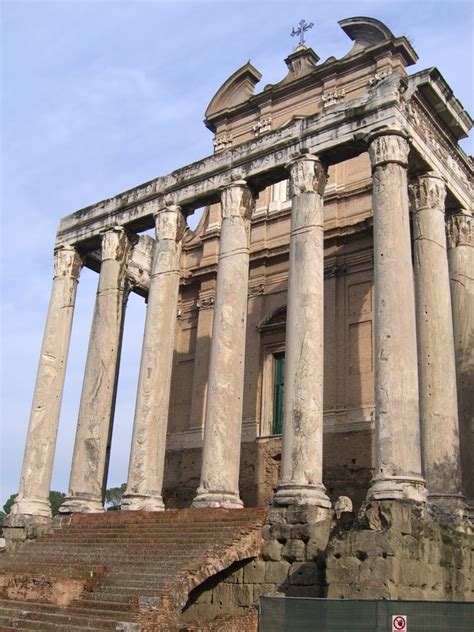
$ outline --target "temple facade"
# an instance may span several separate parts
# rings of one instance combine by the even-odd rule
[[[102,513],[128,292],[139,293],[147,304],[140,365],[127,485],[121,511],[157,511],[181,507],[233,509],[271,505],[274,515],[295,507],[330,514],[334,505],[354,513],[377,504],[426,507],[466,534],[474,501],[473,432],[474,303],[472,213],[472,162],[457,143],[468,134],[473,122],[436,68],[407,73],[418,57],[406,37],[395,37],[386,26],[370,18],[349,18],[338,23],[354,44],[344,57],[321,62],[314,50],[301,43],[285,60],[289,71],[280,82],[255,92],[261,74],[248,62],[225,81],[208,106],[204,122],[213,135],[213,155],[62,218],[57,232],[51,300],[44,335],[19,492],[7,522],[12,529],[51,519],[48,499],[76,290],[82,266],[98,271],[98,288],[87,357],[68,494],[61,513]],[[186,219],[198,209],[204,209],[198,226],[191,231]]]

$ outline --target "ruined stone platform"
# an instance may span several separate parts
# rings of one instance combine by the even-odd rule
[[[0,559],[0,630],[142,630],[194,630],[193,623],[179,623],[179,616],[187,602],[191,591],[213,576],[224,571],[237,562],[258,556],[261,545],[261,530],[266,514],[266,510],[253,508],[237,510],[189,509],[160,512],[110,512],[102,514],[77,514],[60,518],[49,534],[23,544],[13,553],[5,553]],[[237,629],[231,616],[220,622],[221,630]]]

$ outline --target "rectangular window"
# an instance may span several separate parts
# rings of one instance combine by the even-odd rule
[[[274,381],[273,415],[272,434],[281,434],[282,430],[283,414],[284,386],[284,372],[285,354],[283,352],[273,354],[274,374]]]

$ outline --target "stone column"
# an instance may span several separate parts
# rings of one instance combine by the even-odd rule
[[[179,207],[170,205],[157,212],[155,216],[156,240],[151,275],[136,403],[127,488],[122,500],[122,510],[164,510],[162,494],[171,379],[175,338],[179,287],[181,246],[186,224]]]
[[[60,411],[78,280],[82,264],[82,259],[74,247],[66,246],[55,251],[55,271],[34,393],[19,491],[18,495],[7,520],[11,526],[20,525],[27,517],[44,518],[51,518],[49,495]]]
[[[68,495],[60,509],[61,513],[76,512],[103,512],[103,501],[107,472],[107,452],[113,421],[125,308],[128,291],[126,279],[126,268],[131,245],[124,228],[118,227],[106,232],[102,238],[102,259],[82,390]]]
[[[368,493],[368,500],[395,499],[426,500],[426,485],[422,476],[419,414],[416,324],[407,181],[407,172],[409,145],[402,135],[390,131],[385,134],[373,137],[368,147],[373,170],[374,262],[374,337],[376,453],[376,474]]]
[[[461,463],[463,486],[463,491],[474,516],[474,260],[473,217],[466,212],[462,211],[447,218],[447,233],[448,257],[451,285],[451,296],[453,315],[454,343],[457,379],[458,408],[461,452]]]
[[[253,199],[245,181],[238,180],[223,189],[221,198],[222,210],[222,219],[213,330],[211,345],[208,389],[205,420],[201,478],[200,485],[193,503],[194,507],[215,507],[238,508],[243,506],[239,496],[239,479],[246,329],[249,261],[249,233]]]
[[[323,379],[324,293],[324,266],[323,195],[327,177],[325,169],[316,157],[308,154],[298,158],[289,164],[291,196],[292,200],[286,333],[284,419],[283,418],[281,477],[273,502],[278,505],[308,505],[330,508],[331,504],[322,481],[323,431]]]
[[[422,456],[429,500],[440,505],[450,505],[454,502],[462,500],[461,487],[460,452],[452,316],[445,228],[444,207],[446,192],[443,178],[434,174],[428,174],[419,177],[410,187],[413,213],[413,233],[419,372],[419,391]]]

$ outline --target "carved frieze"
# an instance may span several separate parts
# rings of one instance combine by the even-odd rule
[[[198,300],[196,302],[196,308],[199,310],[204,310],[213,308],[215,300],[215,298],[214,294],[205,294],[200,296]]]
[[[390,69],[386,69],[381,71],[380,71],[373,74],[369,79],[368,85],[372,87],[376,85],[381,81],[385,79],[392,74],[392,70]]]
[[[309,192],[316,192],[323,195],[327,179],[327,173],[321,162],[314,156],[308,154],[300,157],[291,162],[288,167],[290,172],[290,197]]]
[[[406,166],[408,162],[409,145],[407,140],[400,135],[388,132],[387,134],[379,135],[372,140],[369,145],[369,154],[373,168],[381,165],[392,162]]]
[[[446,189],[444,181],[441,177],[427,174],[420,177],[415,181],[409,185],[410,196],[413,208],[416,210],[427,208],[434,209],[445,210]]]
[[[248,295],[249,298],[254,298],[260,295],[264,294],[265,285],[263,283],[259,283],[259,284],[253,286],[249,286]]]
[[[215,152],[219,152],[232,146],[233,138],[232,134],[224,133],[214,138],[213,143]]]
[[[324,108],[331,106],[344,101],[345,99],[345,89],[344,88],[340,89],[337,89],[327,92],[322,95],[322,103]]]
[[[472,228],[473,220],[472,216],[462,213],[454,214],[447,217],[446,226],[447,242],[448,248],[454,248],[460,245],[473,245],[473,233]]]
[[[462,161],[457,154],[455,148],[450,145],[420,105],[415,100],[407,102],[406,111],[409,120],[439,159],[445,163],[449,171],[470,190],[470,184],[469,175]]]
[[[257,137],[267,132],[271,131],[272,127],[272,117],[263,117],[256,122],[252,127],[253,132],[255,137]]]
[[[54,265],[54,277],[66,277],[76,279],[78,279],[83,265],[83,259],[78,252],[73,246],[63,246],[55,250]]]

